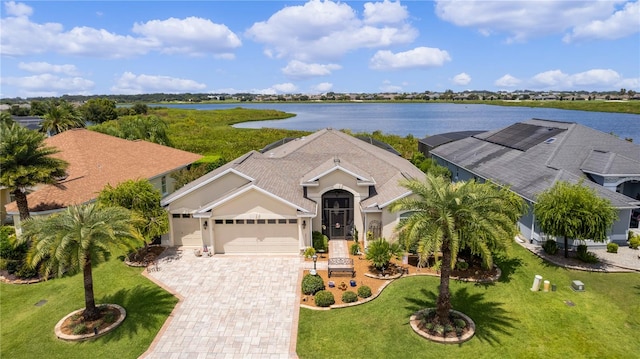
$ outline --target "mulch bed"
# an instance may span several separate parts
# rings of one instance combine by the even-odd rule
[[[145,248],[141,248],[136,252],[129,254],[126,260],[127,265],[137,267],[142,267],[146,266],[150,263],[155,262],[160,255],[164,252],[166,248],[161,246],[156,245],[152,245]]]
[[[63,323],[60,329],[63,334],[70,335],[90,334],[94,332],[94,328],[98,328],[98,332],[101,332],[118,320],[121,314],[119,310],[114,307],[103,306],[99,307],[100,315],[97,319],[90,321],[84,321],[84,319],[81,312],[66,319]],[[84,325],[84,330],[74,332],[74,329],[80,325]]]

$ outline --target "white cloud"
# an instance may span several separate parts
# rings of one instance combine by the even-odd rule
[[[205,89],[207,85],[191,80],[166,76],[150,75],[143,74],[137,75],[130,72],[124,72],[121,77],[117,79],[115,84],[110,90],[115,94],[132,94],[155,93],[157,92],[172,93],[197,92]]]
[[[559,70],[551,70],[537,74],[531,79],[531,83],[534,88],[567,90],[571,89],[598,90],[622,88],[637,88],[639,82],[638,79],[625,79],[620,74],[613,70],[609,69],[593,69],[573,74],[567,74]]]
[[[441,50],[436,48],[422,47],[416,48],[405,52],[395,53],[395,54],[390,51],[384,50],[379,51],[371,58],[369,68],[377,70],[391,70],[413,68],[423,68],[441,66],[447,61],[452,61],[447,51]]]
[[[456,85],[468,85],[471,81],[471,77],[467,74],[463,72],[454,76],[453,81]]]
[[[398,85],[393,85],[391,81],[387,80],[385,80],[381,86],[379,88],[380,91],[383,92],[391,93],[400,92],[402,91],[403,87]]]
[[[79,72],[75,65],[68,64],[62,65],[56,65],[50,64],[46,62],[31,62],[27,63],[23,62],[18,63],[18,68],[29,72],[36,73],[60,73],[71,76],[75,76],[79,75]]]
[[[334,70],[338,70],[342,68],[342,66],[335,64],[313,64],[305,63],[297,60],[293,60],[288,63],[286,67],[282,68],[282,71],[285,75],[296,78],[304,78],[330,75]]]
[[[13,1],[5,2],[5,10],[7,15],[19,17],[27,17],[32,15],[33,9],[29,6],[23,3],[17,3]]]
[[[583,25],[576,26],[573,30],[571,34],[566,35],[562,40],[566,42],[587,39],[616,39],[625,37],[632,34],[640,32],[640,2],[626,3],[624,8],[612,14],[609,18],[602,20],[595,20]]]
[[[49,73],[23,77],[9,77],[1,79],[2,84],[16,87],[19,93],[30,96],[36,96],[33,94],[49,94],[49,96],[59,96],[65,94],[83,94],[92,89],[95,85],[93,81],[79,77],[61,77]]]
[[[152,20],[145,23],[135,23],[132,31],[137,34],[143,35],[145,38],[162,45],[161,52],[170,54],[177,53],[186,53],[190,55],[221,54],[228,57],[228,52],[242,45],[240,38],[226,26],[220,24],[216,24],[209,20],[197,17],[190,17],[183,19],[171,18],[164,20]]]
[[[574,1],[551,0],[539,1],[495,1],[473,0],[437,0],[436,7],[436,14],[442,19],[459,26],[476,28],[479,32],[485,35],[491,35],[497,33],[508,33],[508,42],[521,42],[533,37],[562,33],[571,28],[579,28],[594,21],[606,19],[615,12],[617,4],[621,1],[600,0]]]
[[[399,1],[395,2],[385,0],[382,2],[375,2],[377,3],[369,2],[364,4],[364,22],[368,24],[395,24],[403,22],[409,15],[406,7],[401,5]]]
[[[514,87],[519,85],[522,81],[519,79],[509,74],[506,74],[500,78],[495,81],[494,84],[500,88],[510,87]]]
[[[333,84],[328,82],[322,82],[312,87],[312,92],[317,93],[325,93],[331,91],[333,87]]]
[[[280,93],[293,93],[297,91],[297,86],[292,83],[283,83],[281,84],[276,84],[272,86],[274,90]]]
[[[224,25],[216,24],[206,19],[191,17],[184,19],[151,20],[145,23],[133,25],[133,32],[142,36],[114,33],[104,29],[81,26],[66,30],[61,23],[33,23],[28,16],[32,13],[31,8],[23,4],[5,3],[9,16],[0,19],[0,44],[3,56],[24,56],[33,54],[52,53],[104,58],[127,58],[146,54],[152,51],[172,54],[177,53],[187,55],[211,55],[217,58],[229,59],[235,57],[231,51],[241,45],[240,39]]]
[[[276,58],[289,58],[307,62],[324,62],[338,59],[350,51],[362,48],[375,48],[412,42],[418,35],[418,31],[406,22],[388,24],[392,19],[394,23],[400,20],[401,16],[393,15],[386,20],[387,25],[379,26],[371,25],[358,18],[356,13],[348,4],[329,1],[312,0],[301,6],[288,6],[272,15],[267,21],[254,23],[246,32],[246,36],[257,42],[265,44],[264,54],[269,57]],[[381,3],[377,9],[369,8],[368,17],[373,22],[384,22],[382,17],[377,12],[382,8],[394,8],[400,5],[393,3]]]

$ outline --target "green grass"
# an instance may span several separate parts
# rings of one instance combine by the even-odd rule
[[[475,321],[477,328],[474,338],[461,345],[446,345],[430,342],[414,333],[408,323],[409,316],[419,309],[435,306],[439,279],[435,277],[410,277],[397,280],[385,289],[381,296],[369,303],[354,307],[328,311],[300,310],[297,351],[300,358],[420,358],[424,357],[459,358],[625,358],[640,352],[640,273],[607,274],[572,271],[547,264],[515,244],[512,258],[499,261],[504,274],[499,282],[491,285],[476,285],[472,283],[451,282],[453,308],[467,314]],[[537,273],[558,286],[556,292],[531,292],[530,288]],[[571,280],[582,280],[585,284],[586,292],[573,292],[570,288]],[[572,301],[576,306],[568,306],[564,301]]]
[[[129,268],[122,262],[115,258],[94,268],[94,287],[96,304],[113,303],[123,306],[127,312],[127,318],[116,330],[96,339],[83,342],[67,342],[57,339],[54,333],[55,324],[70,312],[84,307],[84,294],[81,274],[30,285],[13,285],[0,283],[0,357],[16,359],[23,358],[116,358],[120,359],[136,358],[146,351],[177,302],[177,298],[157,286],[141,275],[142,268]],[[47,303],[39,307],[34,305],[43,299]]]

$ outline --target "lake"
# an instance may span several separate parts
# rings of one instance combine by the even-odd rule
[[[574,122],[608,133],[613,133],[622,138],[632,138],[635,143],[640,143],[640,115],[567,110],[558,109],[498,106],[477,104],[427,103],[264,103],[236,103],[234,104],[182,104],[160,105],[164,107],[206,110],[225,109],[238,107],[260,109],[273,109],[296,114],[296,116],[288,119],[251,122],[236,124],[237,128],[278,128],[295,130],[314,131],[324,128],[349,129],[354,132],[372,132],[378,130],[384,133],[406,136],[410,134],[418,138],[446,132],[469,130],[491,130],[504,127],[519,122],[534,118]]]

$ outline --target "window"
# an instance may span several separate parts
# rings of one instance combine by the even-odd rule
[[[285,219],[278,219],[278,224],[286,224],[287,222],[287,220]]]
[[[163,195],[167,194],[167,183],[166,176],[162,176],[161,179],[161,191]]]
[[[244,224],[245,222],[244,220],[240,219],[238,221],[237,219],[235,223],[238,224]]]
[[[276,224],[276,220],[274,219],[268,219],[267,222],[269,224]]]
[[[255,220],[251,219],[249,219],[245,222],[248,224],[255,224]]]
[[[298,222],[298,220],[296,219],[289,219],[289,224],[297,224]]]
[[[222,224],[224,223],[223,220],[219,219],[216,219],[214,222],[214,224]]]
[[[182,216],[179,214],[172,214],[172,218],[179,218]]]
[[[184,218],[191,218],[191,215],[189,214],[182,214],[181,217]]]
[[[231,219],[227,219],[226,221],[225,219],[225,224],[232,224],[235,222]]]
[[[259,224],[265,224],[265,220],[263,219],[258,219],[257,222]]]

